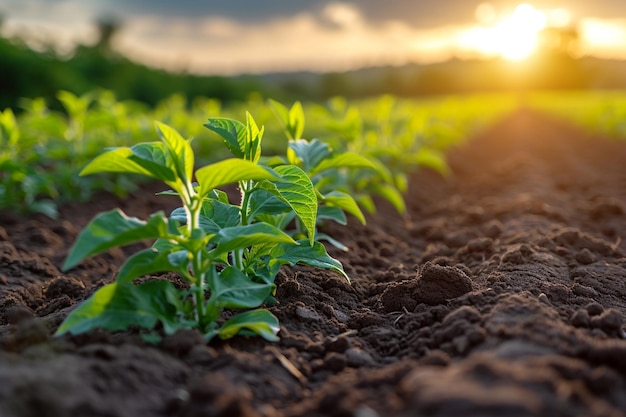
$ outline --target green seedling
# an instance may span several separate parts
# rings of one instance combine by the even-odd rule
[[[356,170],[371,172],[377,172],[376,163],[363,156],[353,152],[335,152],[328,144],[316,139],[310,140],[302,139],[305,123],[301,102],[295,102],[290,109],[275,100],[270,100],[270,104],[284,131],[289,141],[286,157],[274,159],[273,163],[288,163],[299,167],[308,175],[315,187],[320,203],[318,214],[318,221],[331,220],[343,225],[347,223],[346,213],[355,216],[361,223],[365,225],[365,216],[352,196],[353,190],[349,183],[350,173]],[[316,232],[317,239],[325,240],[344,251],[347,247],[327,234]]]
[[[246,125],[230,119],[211,119],[206,126],[220,134],[235,157],[211,164],[194,171],[194,155],[190,143],[168,126],[160,123],[156,125],[161,141],[113,149],[97,157],[82,170],[82,175],[104,172],[140,174],[165,183],[171,189],[161,194],[179,196],[183,206],[173,211],[168,219],[163,212],[158,212],[145,221],[129,217],[117,209],[100,214],[82,231],[66,259],[64,270],[72,268],[86,258],[113,248],[144,240],[156,240],[152,247],[132,255],[121,267],[114,282],[99,289],[69,315],[56,333],[80,333],[96,328],[123,330],[132,325],[145,329],[154,329],[159,323],[167,335],[185,327],[199,329],[208,341],[217,336],[223,339],[239,334],[259,335],[268,340],[276,340],[279,327],[277,318],[265,309],[255,309],[271,298],[275,288],[274,279],[281,265],[303,264],[333,270],[347,278],[340,263],[328,255],[323,245],[315,240],[314,232],[317,215],[317,196],[309,177],[298,166],[287,164],[270,168],[259,163],[263,132],[248,113]],[[285,215],[290,210],[304,226],[304,236],[294,238],[268,219]],[[138,285],[132,283],[137,278],[175,271],[187,285],[179,289],[168,280],[149,280]],[[237,183],[240,191],[240,201],[234,205],[220,187]],[[252,309],[224,321],[220,319],[223,309]],[[282,204],[266,203],[259,195],[274,196]]]

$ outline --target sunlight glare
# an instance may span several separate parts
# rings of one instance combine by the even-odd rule
[[[513,61],[518,61],[528,57],[533,53],[537,45],[539,32],[546,27],[548,19],[546,15],[526,2],[517,6],[513,13],[500,19],[494,26],[476,28],[463,34],[460,41],[464,45],[487,55],[498,55]],[[481,4],[482,9],[479,14],[484,14],[485,6]]]

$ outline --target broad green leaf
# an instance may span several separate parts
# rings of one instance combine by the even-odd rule
[[[275,182],[276,189],[283,201],[290,205],[293,210],[302,223],[312,244],[314,240],[315,232],[318,203],[317,196],[313,185],[307,174],[301,169],[294,165],[277,166],[274,170],[281,176],[281,180]]]
[[[223,138],[227,147],[236,158],[244,158],[245,152],[245,146],[247,134],[246,126],[242,123],[236,120],[225,118],[210,118],[207,124],[203,125]]]
[[[343,210],[346,212],[351,214],[357,218],[362,224],[366,223],[365,217],[356,202],[352,196],[346,193],[337,191],[334,191],[324,195],[324,202],[330,205],[334,206]]]
[[[176,320],[177,311],[182,310],[176,289],[172,284],[166,281],[150,281],[137,286],[130,284],[112,283],[100,288],[88,299],[81,304],[69,314],[58,329],[55,334],[60,335],[67,333],[80,334],[98,328],[113,331],[125,330],[134,325],[146,329],[152,329],[160,321],[164,326],[165,332],[171,334],[180,326]]]
[[[381,196],[386,200],[393,205],[396,210],[400,213],[404,213],[406,211],[406,207],[403,196],[401,194],[398,190],[390,185],[386,184],[378,184],[373,187],[372,191],[377,194]]]
[[[355,168],[365,168],[376,169],[376,166],[367,158],[358,154],[350,152],[345,152],[323,160],[312,169],[311,176],[329,169],[346,167]]]
[[[288,204],[278,197],[267,191],[262,189],[256,189],[251,195],[249,199],[248,211],[248,222],[252,222],[260,216],[264,214],[272,215],[277,215],[285,213],[291,210],[291,208]]]
[[[239,207],[216,200],[204,200],[201,215],[201,223],[203,217],[209,219],[213,222],[220,228],[232,227],[241,225],[241,211]]]
[[[158,133],[165,145],[166,150],[170,156],[176,171],[178,177],[184,182],[191,181],[193,175],[194,163],[194,155],[189,141],[185,139],[174,129],[169,126],[156,121],[155,125]]]
[[[278,341],[279,339],[277,335],[280,330],[278,319],[268,311],[264,309],[258,309],[238,314],[227,321],[216,331],[212,334],[208,335],[209,339],[216,335],[221,339],[228,339],[233,337],[238,334],[250,334],[260,336],[269,341]]]
[[[305,172],[312,172],[315,167],[331,155],[331,150],[327,144],[316,139],[309,141],[302,139],[290,141],[287,152],[287,156],[290,163],[294,165],[300,165],[300,161]]]
[[[64,271],[73,267],[86,258],[97,254],[112,248],[125,245],[139,241],[164,237],[168,236],[168,223],[163,213],[159,212],[153,215],[147,222],[126,216],[121,210],[115,209],[110,211],[99,214],[82,230],[72,248],[63,266]]]
[[[331,257],[327,252],[323,244],[316,242],[311,246],[307,240],[298,240],[299,245],[290,245],[280,244],[275,247],[271,254],[272,258],[284,264],[288,264],[292,266],[300,263],[305,265],[332,270],[340,274],[349,282],[351,281],[345,272],[341,263],[337,260]]]
[[[183,268],[177,265],[172,264],[170,260],[170,255],[180,252],[186,257],[188,252],[183,250],[177,245],[163,240],[159,246],[146,249],[138,252],[127,259],[120,269],[116,277],[116,281],[120,283],[130,283],[135,279],[142,276],[155,273],[172,271],[180,273]]]
[[[344,211],[338,207],[322,206],[318,207],[318,213],[317,217],[318,221],[326,219],[332,220],[342,225],[347,225],[347,219]]]
[[[132,173],[146,176],[168,182],[176,181],[176,173],[167,165],[163,145],[157,142],[137,144],[131,148],[122,147],[113,149],[94,158],[80,173],[80,176],[103,172]]]
[[[213,251],[214,254],[224,253],[239,249],[245,248],[259,244],[272,243],[284,243],[297,244],[292,238],[281,230],[267,223],[255,223],[250,225],[222,228],[209,242],[218,245]]]
[[[211,295],[208,303],[223,308],[255,308],[262,304],[265,299],[272,292],[272,285],[267,283],[258,283],[251,281],[249,277],[234,267],[228,266],[218,274],[214,269],[207,275],[209,287],[211,291]]]
[[[207,196],[209,192],[215,188],[236,182],[250,180],[277,179],[275,175],[268,169],[254,163],[240,159],[234,158],[221,161],[201,168],[196,171],[196,177],[199,184],[199,188],[198,192],[201,197]]]
[[[199,215],[199,226],[205,233],[209,234],[213,234],[220,230],[220,226],[216,224],[213,220],[202,215]],[[181,207],[178,208],[173,210],[170,216],[170,219],[180,222],[182,224],[187,224],[187,215],[185,209]]]

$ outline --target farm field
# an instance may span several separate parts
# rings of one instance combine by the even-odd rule
[[[276,278],[276,305],[267,307],[280,321],[279,342],[243,336],[206,343],[198,331],[182,330],[152,345],[141,338],[137,329],[114,333],[98,330],[79,335],[52,336],[70,311],[102,285],[110,283],[128,255],[150,244],[138,243],[94,257],[63,273],[61,269],[73,241],[96,213],[119,207],[130,215],[145,218],[159,209],[167,213],[179,206],[174,199],[156,195],[164,186],[145,182],[127,199],[101,190],[82,202],[59,201],[55,220],[43,213],[27,214],[3,210],[0,224],[0,414],[8,416],[365,416],[626,416],[626,344],[624,328],[626,309],[626,142],[606,139],[607,132],[586,130],[563,119],[557,104],[539,109],[529,108],[512,109],[508,103],[479,130],[460,129],[472,137],[433,134],[428,149],[447,153],[449,176],[435,163],[389,159],[408,172],[405,213],[399,213],[393,199],[376,199],[376,213],[366,213],[367,225],[350,216],[347,226],[329,223],[321,229],[349,247],[347,252],[327,244],[328,253],[342,263],[351,283],[332,271],[304,266],[282,267]],[[357,134],[348,150],[365,154],[372,142]],[[307,126],[320,126],[312,109],[307,113]],[[349,134],[351,123],[335,125],[335,133]],[[406,140],[406,149],[415,150],[426,143]],[[395,177],[392,184],[401,192],[405,181]],[[385,145],[393,147],[393,134]]]

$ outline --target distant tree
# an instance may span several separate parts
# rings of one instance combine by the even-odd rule
[[[96,24],[99,36],[97,41],[95,47],[105,53],[113,53],[112,44],[113,39],[119,31],[121,27],[120,21],[114,18],[110,17],[102,17],[96,21]]]

